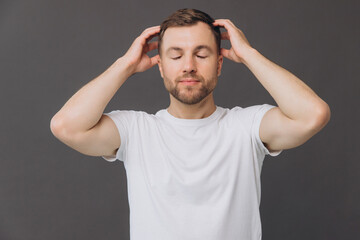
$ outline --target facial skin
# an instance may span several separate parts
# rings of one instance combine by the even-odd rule
[[[171,27],[166,30],[162,39],[161,56],[159,60],[158,66],[166,88],[170,94],[170,101],[178,101],[184,104],[189,105],[197,104],[204,100],[208,96],[212,97],[212,93],[216,85],[221,72],[223,57],[217,53],[217,47],[215,38],[209,26],[202,22],[198,22],[191,26]]]

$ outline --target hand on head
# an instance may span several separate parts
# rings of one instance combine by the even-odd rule
[[[230,49],[221,48],[221,55],[231,60],[239,63],[243,63],[247,53],[252,48],[242,31],[235,26],[230,20],[226,19],[217,19],[212,25],[217,26],[225,28],[227,31],[221,33],[221,39],[224,40],[230,40],[231,45]]]
[[[152,57],[148,57],[147,53],[158,48],[158,41],[149,42],[152,38],[158,35],[160,31],[160,25],[156,26],[150,27],[144,30],[141,35],[136,38],[129,49],[124,56],[129,64],[132,74],[139,72],[144,72],[152,67],[157,64],[159,58],[158,54]],[[218,26],[226,29],[227,31],[221,33],[221,40],[229,40],[231,44],[231,49],[220,48],[220,54],[227,58],[231,60],[239,63],[243,63],[246,55],[252,48],[245,36],[243,32],[238,28],[228,19],[217,19],[213,24],[214,26]]]
[[[145,71],[157,64],[157,63],[159,57],[158,53],[156,56],[150,58],[147,54],[148,52],[158,48],[158,42],[156,41],[149,43],[151,39],[159,34],[160,30],[160,26],[154,26],[148,28],[143,31],[141,35],[136,38],[129,49],[124,56],[129,64],[131,68],[132,74]]]

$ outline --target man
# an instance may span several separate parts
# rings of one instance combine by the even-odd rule
[[[267,59],[251,46],[242,32],[230,20],[222,19],[214,20],[204,12],[192,9],[182,9],[175,12],[159,26],[147,28],[133,43],[124,56],[120,58],[101,75],[87,84],[74,95],[52,119],[51,130],[58,139],[79,152],[92,156],[101,156],[109,161],[123,160],[127,174],[130,211],[130,234],[132,240],[189,240],[238,240],[261,239],[261,224],[259,211],[260,199],[260,172],[265,155],[278,156],[282,150],[296,147],[304,143],[326,125],[330,117],[329,106],[297,77]],[[132,74],[145,71],[157,64],[170,98],[170,106],[153,115],[140,111],[114,111],[103,114],[104,109],[116,92]],[[223,62],[223,57],[246,65],[275,100],[279,107],[266,104],[247,107],[223,108],[214,104],[213,94]],[[231,41],[231,49],[220,48],[221,39]],[[145,53],[158,48],[159,54],[151,58]],[[158,42],[148,42],[155,36],[159,36]],[[225,32],[220,34],[220,27],[226,28]]]

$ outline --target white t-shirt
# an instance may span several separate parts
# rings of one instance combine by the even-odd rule
[[[121,139],[121,145],[114,157],[101,156],[108,161],[122,160],[126,170],[128,189],[128,196],[130,211],[130,240],[261,240],[262,231],[259,208],[261,195],[260,176],[262,166],[265,155],[278,156],[283,150],[270,153],[260,140],[259,133],[260,122],[264,114],[275,105],[263,104],[244,108],[236,107],[230,109],[217,106],[215,112],[205,119],[182,119],[174,117],[165,109],[158,111],[155,115],[140,111],[124,111],[116,110],[105,114],[111,118],[118,128]]]

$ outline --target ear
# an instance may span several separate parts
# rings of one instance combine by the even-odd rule
[[[159,62],[157,62],[159,69],[160,74],[163,79],[163,74],[161,62],[161,57],[160,55],[157,61]]]
[[[220,76],[221,75],[221,71],[223,62],[223,55],[220,54],[218,57],[217,72],[217,76]]]

